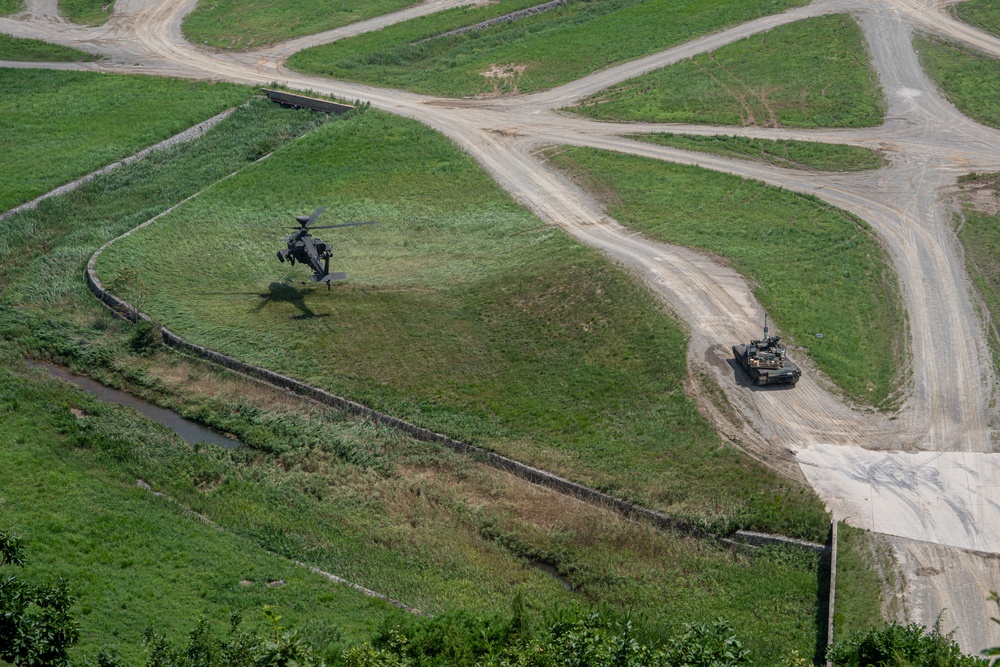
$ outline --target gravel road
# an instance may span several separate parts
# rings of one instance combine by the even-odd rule
[[[201,49],[184,41],[179,24],[196,0],[120,0],[107,26],[86,28],[53,19],[50,0],[33,0],[30,12],[0,21],[0,32],[55,42],[105,55],[107,61],[52,67],[156,74],[260,84],[278,81],[292,87],[370,101],[374,106],[421,121],[453,139],[517,199],[548,223],[603,251],[641,279],[686,322],[691,336],[689,366],[711,375],[726,392],[740,419],[712,413],[719,430],[749,453],[795,479],[807,478],[839,519],[889,535],[905,578],[909,618],[931,626],[943,608],[945,629],[954,621],[961,646],[970,652],[1000,643],[1000,627],[988,622],[987,591],[1000,589],[1000,541],[992,535],[1000,524],[1000,469],[994,443],[996,378],[952,223],[956,178],[971,171],[1000,171],[1000,132],[973,123],[945,100],[922,71],[910,40],[914,31],[931,32],[1000,57],[1000,40],[952,19],[947,0],[818,0],[805,7],[752,21],[537,94],[495,99],[441,99],[298,74],[283,68],[283,61],[295,51],[457,5],[466,0],[431,0],[384,17],[254,51],[233,54]],[[652,241],[613,221],[594,200],[538,157],[539,148],[555,144],[591,146],[727,172],[816,196],[867,221],[885,247],[898,274],[909,321],[909,354],[913,365],[902,408],[894,415],[861,412],[846,404],[805,359],[806,374],[794,390],[749,387],[729,361],[729,345],[758,335],[763,313],[744,278],[702,253]],[[605,87],[774,27],[812,16],[850,11],[860,21],[889,105],[886,121],[881,127],[856,130],[802,130],[592,122],[557,111]],[[619,135],[660,131],[822,141],[880,148],[891,163],[873,174],[822,174],[785,169],[636,142]]]

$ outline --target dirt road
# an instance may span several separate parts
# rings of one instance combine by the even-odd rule
[[[985,338],[954,233],[949,198],[959,175],[973,171],[1000,171],[1000,132],[974,124],[943,99],[921,70],[910,39],[914,29],[932,32],[1000,56],[1000,40],[953,20],[947,2],[912,0],[818,0],[805,7],[740,25],[537,94],[489,100],[446,100],[297,74],[282,68],[283,60],[298,49],[460,4],[463,0],[434,0],[370,21],[252,52],[232,54],[199,49],[183,41],[179,25],[196,0],[121,0],[107,26],[88,29],[55,20],[44,2],[37,0],[39,9],[0,23],[0,32],[56,42],[108,55],[112,61],[75,67],[257,83],[277,82],[363,101],[421,121],[455,140],[516,198],[543,219],[604,252],[633,272],[682,317],[690,329],[689,366],[707,373],[723,387],[742,419],[717,418],[719,427],[755,456],[796,478],[807,477],[838,518],[891,535],[908,583],[911,618],[930,626],[944,607],[959,627],[958,640],[969,651],[1000,643],[1000,628],[978,622],[988,616],[986,589],[1000,589],[999,560],[981,551],[1000,552],[1000,542],[987,536],[1000,525],[1000,502],[988,490],[1000,486],[1000,472],[993,442],[996,383]],[[807,372],[793,391],[748,387],[729,362],[728,346],[758,334],[763,314],[744,278],[701,253],[648,240],[611,220],[596,202],[536,156],[540,147],[555,144],[591,146],[728,172],[817,196],[866,220],[887,249],[898,275],[909,319],[909,353],[914,365],[902,409],[896,415],[864,414],[845,404],[806,360]],[[600,123],[569,116],[556,110],[615,83],[770,28],[813,16],[850,11],[860,20],[888,101],[888,117],[882,127],[860,130],[806,130]],[[874,174],[818,174],[783,169],[640,143],[618,135],[669,130],[674,133],[727,134],[833,142],[882,148],[892,163]],[[873,452],[910,452],[873,463]],[[948,456],[918,455],[913,452],[948,452]],[[926,565],[935,558],[949,566]]]

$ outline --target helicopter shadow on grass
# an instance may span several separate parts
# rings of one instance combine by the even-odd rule
[[[306,304],[305,297],[314,293],[313,289],[306,287],[300,288],[288,283],[272,282],[268,287],[268,291],[256,294],[262,301],[251,312],[260,312],[269,305],[276,303],[288,303],[299,310],[300,314],[293,316],[289,319],[298,320],[329,317],[329,313],[323,314],[317,314]]]
[[[757,392],[787,391],[793,389],[795,385],[790,383],[772,384],[760,386],[755,383],[746,373],[733,358],[729,358],[725,361],[732,370],[734,374],[734,380],[737,385],[742,388]]]

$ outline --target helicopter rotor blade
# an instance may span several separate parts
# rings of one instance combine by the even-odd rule
[[[310,217],[308,221],[303,225],[303,228],[309,228],[322,213],[326,210],[327,206],[319,206],[313,213]]]
[[[356,222],[322,226],[312,227],[309,229],[330,229],[335,228],[357,226],[374,224],[378,224],[380,221],[363,221],[361,222]]]

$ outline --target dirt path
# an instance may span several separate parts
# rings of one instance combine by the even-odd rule
[[[996,381],[946,203],[958,176],[969,171],[1000,171],[1000,133],[974,124],[944,100],[921,70],[910,40],[914,30],[929,31],[1000,56],[1000,40],[951,19],[946,2],[929,0],[818,0],[806,7],[753,21],[537,94],[494,100],[445,100],[296,74],[281,65],[295,50],[464,3],[460,0],[432,0],[384,17],[253,52],[230,54],[199,49],[183,41],[179,25],[196,0],[121,0],[106,27],[87,28],[37,19],[0,19],[0,32],[44,39],[108,55],[113,61],[79,67],[258,83],[275,82],[355,99],[419,120],[452,138],[475,158],[511,194],[545,220],[604,252],[636,274],[684,319],[691,333],[689,365],[708,374],[725,390],[740,418],[718,417],[720,429],[755,456],[793,477],[807,476],[835,514],[855,524],[889,533],[907,577],[912,619],[931,625],[939,608],[948,607],[962,620],[958,640],[969,651],[1000,642],[1000,631],[973,622],[989,615],[984,598],[968,591],[1000,586],[999,561],[968,549],[1000,551],[1000,543],[985,536],[1000,523],[1000,499],[989,496],[1000,480],[993,443]],[[910,355],[915,364],[905,403],[897,415],[862,414],[844,403],[813,368],[794,390],[750,388],[729,361],[729,345],[757,334],[764,314],[743,277],[700,253],[647,240],[606,217],[599,204],[537,157],[539,147],[563,143],[614,150],[719,170],[817,196],[868,221],[886,248],[898,273],[909,318]],[[595,123],[555,111],[592,93],[651,70],[771,28],[808,17],[848,11],[859,17],[889,104],[886,123],[877,129],[820,131],[670,125],[669,132],[802,139],[878,147],[888,152],[892,164],[874,174],[822,174],[800,172],[640,143],[617,135],[669,129],[659,125]],[[887,467],[883,458],[873,467],[872,451],[953,452],[948,456],[892,454],[891,476],[873,474]],[[948,576],[925,576],[931,558],[954,559]],[[962,466],[978,472],[973,482]]]

